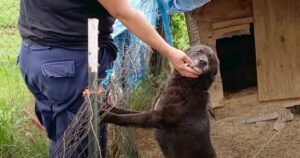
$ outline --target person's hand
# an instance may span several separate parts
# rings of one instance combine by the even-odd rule
[[[174,66],[175,69],[183,76],[192,78],[196,78],[200,75],[201,75],[200,73],[193,69],[191,68],[193,67],[192,60],[182,51],[172,47],[170,47],[167,54],[167,57]]]

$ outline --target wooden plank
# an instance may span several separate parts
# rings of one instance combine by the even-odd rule
[[[241,24],[243,25],[238,25],[224,28],[220,28],[220,29],[213,30],[213,36],[220,36],[235,32],[246,30],[249,30],[250,28],[250,24]]]
[[[255,33],[256,55],[257,68],[258,84],[259,100],[263,101],[266,100],[274,100],[292,98],[300,98],[300,28],[300,9],[300,0],[253,0],[254,26]]]
[[[186,15],[185,16],[188,30],[189,38],[191,46],[197,45],[201,43],[200,40],[200,35],[199,31],[198,22],[195,14],[193,13],[195,12],[188,12],[184,14]]]
[[[214,30],[224,28],[238,25],[247,24],[253,23],[253,17],[245,17],[247,18],[242,18],[236,19],[225,21],[212,23],[212,29]]]
[[[276,119],[279,117],[279,112],[271,112],[273,113],[269,113],[262,116],[252,117],[242,120],[242,123],[245,124],[250,124],[263,121],[275,120]]]
[[[214,109],[214,113],[217,120],[226,118],[230,117],[247,116],[250,114],[253,116],[257,115],[258,108],[261,112],[266,111],[266,112],[270,112],[270,108],[272,111],[277,111],[280,109],[292,106],[293,105],[300,105],[300,98],[290,99],[281,100],[265,101],[261,102],[258,98],[257,89],[253,88],[249,89],[247,89],[233,95],[228,98],[227,96],[223,101],[224,105],[224,107],[222,108]]]
[[[242,18],[252,17],[252,1],[250,0],[214,0],[200,8],[195,11],[197,15],[200,37],[202,43],[206,43],[213,38],[213,33],[212,24],[217,22],[230,20]]]
[[[219,108],[224,106],[223,102],[224,96],[223,91],[222,76],[221,78],[220,67],[219,70],[215,77],[215,80],[212,85],[210,89],[209,90],[211,103],[211,107],[214,109]],[[208,45],[216,52],[216,40],[213,38],[211,38],[207,44]]]
[[[223,87],[222,80],[220,72],[218,72],[215,78],[215,80],[211,87],[209,91],[210,92],[211,106],[214,109],[219,108],[224,106],[223,102],[224,96],[223,91]]]

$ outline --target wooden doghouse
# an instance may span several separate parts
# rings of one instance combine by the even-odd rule
[[[200,8],[186,14],[187,21],[191,44],[204,44],[208,45],[217,51],[221,62],[221,70],[217,77],[215,84],[211,87],[211,93],[212,107],[215,108],[225,106],[224,92],[224,78],[233,78],[239,74],[233,73],[229,73],[225,76],[220,74],[227,74],[222,72],[222,66],[227,67],[222,64],[227,60],[222,58],[224,54],[220,54],[220,52],[233,52],[238,50],[231,50],[243,45],[237,41],[243,41],[243,37],[249,38],[242,43],[249,45],[242,49],[237,52],[243,56],[252,50],[253,54],[251,58],[253,58],[255,71],[254,78],[257,80],[251,85],[256,87],[256,94],[253,99],[258,101],[254,104],[265,103],[269,103],[282,102],[285,107],[294,104],[299,104],[300,99],[300,0],[212,0],[211,2]],[[230,48],[226,51],[222,45],[222,40],[229,40],[233,38],[237,38],[225,46]],[[246,81],[246,77],[240,77],[241,82]],[[228,56],[230,60],[238,55]],[[230,83],[226,86],[234,85],[236,83]],[[230,64],[231,60],[226,62]],[[243,64],[247,66],[248,62]],[[218,43],[222,46],[219,48]],[[250,103],[244,103],[245,105]]]

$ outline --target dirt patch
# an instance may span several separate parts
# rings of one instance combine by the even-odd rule
[[[273,130],[274,125],[276,121],[270,121],[265,124],[250,124],[246,125],[241,123],[241,117],[233,117],[213,122],[211,128],[212,132],[211,134],[212,140],[218,155],[221,158],[251,158],[255,157],[268,158],[291,158],[300,157],[299,148],[300,150],[300,119],[298,118],[287,124],[286,128],[279,132]]]
[[[211,138],[219,158],[295,158],[300,157],[300,117],[296,116],[294,120],[287,123],[285,128],[280,132],[273,130],[276,121],[269,121],[258,124],[243,124],[242,120],[249,117],[254,117],[278,111],[283,108],[281,104],[265,104],[261,106],[247,106],[247,111],[241,111],[240,115],[237,115],[217,120],[211,120]],[[158,145],[154,139],[153,132],[152,130],[136,129],[138,146],[142,158],[163,158]],[[240,104],[240,102],[230,101],[230,104]],[[239,93],[238,98],[247,97],[247,95],[240,95]],[[253,93],[246,93],[249,95],[253,96]]]
[[[163,156],[161,152],[158,144],[155,140],[154,138],[154,134],[153,130],[138,129],[136,130],[139,150],[140,150],[141,158],[163,158]]]
[[[225,119],[211,122],[211,135],[213,143],[219,158],[255,158],[255,154],[257,158],[293,158],[300,157],[300,120],[297,116],[292,122],[287,123],[286,128],[279,132],[273,130],[274,125],[276,121],[270,121],[263,124],[250,124],[246,125],[241,123],[241,119],[244,117],[233,117]],[[138,129],[137,132],[138,137],[137,137],[139,149],[141,154],[141,158],[163,158],[158,146],[153,137],[153,132],[150,130],[142,130]],[[265,145],[269,140],[269,144]]]

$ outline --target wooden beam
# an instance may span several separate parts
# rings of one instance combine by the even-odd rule
[[[211,87],[209,91],[210,92],[211,106],[214,109],[219,108],[224,106],[223,101],[224,98],[223,89],[222,76],[221,78],[220,67],[219,70],[215,78],[215,80]],[[208,41],[207,45],[211,47],[214,51],[216,54],[216,39],[214,38],[210,38]]]
[[[195,15],[196,14],[192,12],[188,12],[186,13],[185,14],[185,15],[188,31],[190,43],[191,46],[200,44],[201,43],[200,40],[200,36],[198,24],[198,21]]]
[[[241,31],[245,30],[249,30],[250,28],[250,24],[240,24],[242,25],[238,25],[224,28],[213,30],[213,35],[216,36],[220,36],[232,33]]]
[[[234,26],[238,25],[247,24],[253,23],[253,17],[245,17],[247,18],[242,18],[230,20],[219,22],[212,23],[212,29],[215,30],[228,27]]]

